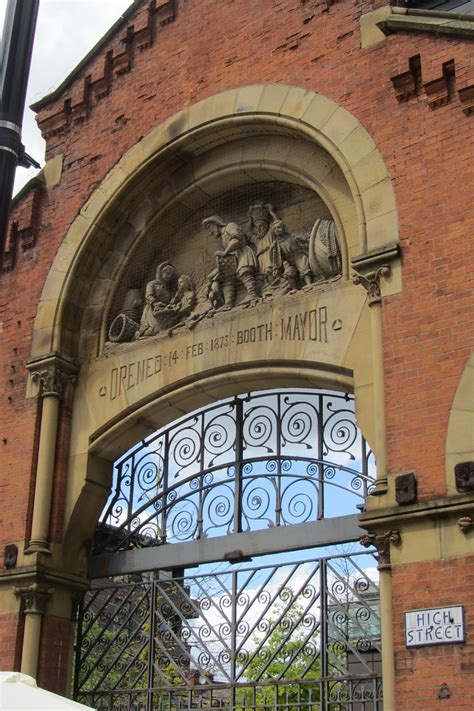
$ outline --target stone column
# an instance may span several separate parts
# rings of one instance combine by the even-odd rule
[[[392,596],[390,550],[391,545],[399,546],[401,542],[400,533],[394,529],[380,533],[370,533],[361,537],[360,542],[365,547],[375,546],[378,552],[379,587],[380,593],[380,608],[382,655],[383,699],[385,711],[395,711],[396,707],[395,696],[395,674],[393,632],[393,615]]]
[[[390,275],[391,267],[385,264],[376,269],[362,274],[356,271],[352,281],[356,284],[360,284],[366,289],[368,296],[368,303],[371,310],[371,345],[373,369],[375,446],[377,477],[374,489],[370,494],[380,496],[388,493],[384,374],[382,316],[380,279]],[[393,632],[393,616],[390,553],[390,544],[399,545],[401,536],[395,530],[378,534],[371,533],[361,538],[361,543],[366,546],[376,545],[379,555],[380,617],[381,621],[382,665],[384,707],[385,711],[395,711],[395,674]]]
[[[19,587],[15,588],[15,594],[20,597],[23,603],[23,610],[25,617],[23,642],[21,664],[21,672],[30,676],[36,679],[37,674],[42,618],[45,612],[48,601],[52,593],[52,590],[39,583],[35,582],[27,587]]]
[[[377,478],[373,494],[380,495],[386,494],[388,489],[387,480],[387,461],[385,407],[382,319],[380,279],[390,274],[390,266],[384,265],[374,271],[363,274],[356,272],[352,282],[356,284],[361,284],[366,290],[368,294],[368,303],[371,310],[371,345],[373,369],[374,404],[375,443],[375,449],[377,469]]]
[[[36,470],[36,478],[33,511],[32,529],[29,543],[25,551],[26,554],[39,553],[49,554],[51,550],[48,538],[55,460],[60,404],[61,399],[65,396],[68,384],[75,381],[74,374],[77,370],[72,364],[57,357],[53,357],[36,364],[34,370],[30,365],[32,381],[39,387],[38,395],[42,400],[41,423]]]

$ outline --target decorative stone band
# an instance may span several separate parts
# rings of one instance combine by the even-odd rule
[[[69,385],[75,384],[78,368],[76,364],[55,354],[26,364],[31,373],[31,379],[38,389],[37,396],[42,397],[56,397],[62,400],[67,394]]]
[[[363,275],[354,269],[353,284],[361,284],[366,290],[368,294],[368,298],[369,306],[380,303],[381,301],[381,290],[380,283],[381,277],[388,277],[391,272],[391,266],[385,264],[374,270]]]
[[[379,565],[390,565],[390,549],[391,545],[398,546],[401,544],[401,538],[400,533],[396,530],[392,529],[387,531],[375,533],[370,533],[366,534],[359,539],[361,545],[367,548],[373,546],[377,549],[379,556]]]
[[[15,587],[15,593],[23,602],[25,614],[45,614],[46,608],[53,591],[52,588],[48,588],[42,584],[36,582],[26,587]]]

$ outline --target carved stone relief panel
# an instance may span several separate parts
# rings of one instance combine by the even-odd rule
[[[116,344],[172,334],[176,330],[193,329],[205,318],[213,318],[216,314],[241,308],[253,308],[263,301],[289,297],[303,290],[310,290],[327,281],[339,278],[342,271],[340,243],[335,224],[325,203],[312,190],[290,183],[269,181],[255,183],[230,190],[194,209],[190,206],[171,209],[155,219],[137,245],[118,284],[107,320],[108,343],[105,350],[114,350]]]

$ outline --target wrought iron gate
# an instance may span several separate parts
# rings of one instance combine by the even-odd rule
[[[115,485],[98,527],[93,568],[97,576],[80,609],[76,655],[75,698],[98,709],[163,709],[221,708],[238,711],[297,710],[378,711],[382,709],[380,633],[376,563],[372,554],[353,545],[329,549],[327,543],[345,544],[357,536],[354,505],[365,497],[371,482],[371,454],[355,424],[352,399],[347,395],[309,391],[282,391],[240,396],[197,413],[152,436],[117,463]],[[317,545],[326,546],[295,563],[290,551]],[[250,567],[241,560],[278,551],[279,555],[260,559],[260,565]],[[104,581],[104,574],[116,576]]]

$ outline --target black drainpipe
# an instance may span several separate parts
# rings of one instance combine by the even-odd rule
[[[8,215],[14,184],[16,165],[41,167],[27,155],[21,142],[21,128],[36,24],[39,5],[39,0],[8,0],[0,49],[0,259],[2,263],[5,246]]]

